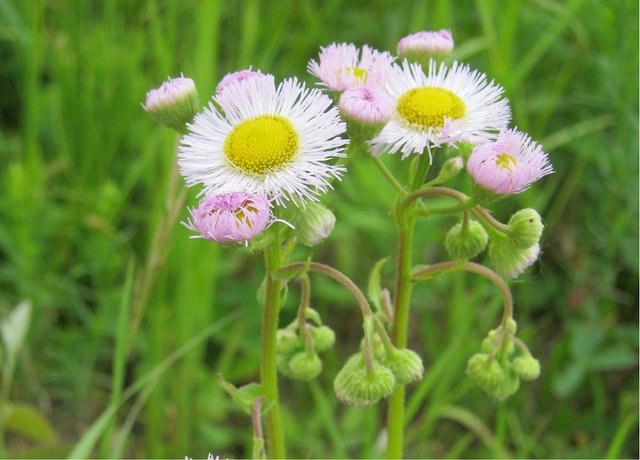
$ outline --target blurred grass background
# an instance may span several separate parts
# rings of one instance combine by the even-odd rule
[[[332,41],[349,41],[394,51],[399,38],[416,30],[453,29],[457,55],[504,86],[513,108],[515,124],[545,145],[557,172],[526,193],[496,204],[495,215],[503,220],[522,206],[536,207],[546,219],[542,259],[526,278],[513,284],[520,334],[542,363],[543,376],[503,403],[492,401],[464,377],[465,363],[499,317],[499,295],[483,280],[460,274],[418,288],[414,297],[411,345],[425,360],[428,376],[408,392],[407,457],[638,458],[638,3],[585,0],[436,1],[332,0],[162,1],[0,0],[0,313],[4,318],[23,298],[32,301],[34,315],[2,408],[7,457],[54,457],[90,451],[96,456],[205,458],[208,452],[231,458],[250,456],[250,419],[230,401],[217,383],[218,372],[237,385],[257,380],[260,308],[254,296],[263,274],[260,256],[221,248],[202,240],[188,240],[189,231],[176,224],[165,240],[166,262],[150,266],[154,279],[139,328],[132,327],[131,299],[166,215],[176,136],[152,122],[140,106],[147,90],[182,72],[196,81],[203,105],[224,73],[252,65],[279,78],[295,75],[312,82],[305,70],[306,62]],[[310,385],[281,380],[289,453],[296,457],[380,457],[384,403],[362,411],[340,405],[332,394],[332,379],[361,336],[358,312],[346,291],[315,276],[312,301],[338,335],[338,347],[326,356],[322,378]],[[313,251],[315,260],[333,264],[364,286],[372,263],[393,251],[395,230],[387,215],[394,195],[364,156],[351,164],[351,172],[328,199],[339,219],[331,239]],[[415,255],[425,262],[443,259],[442,239],[453,218],[435,218],[420,225]],[[297,288],[293,285],[282,321],[292,318]],[[392,287],[391,263],[383,272],[383,283]],[[390,167],[398,169],[399,158],[388,158]],[[123,390],[130,398],[118,406]],[[193,190],[186,203],[196,204]],[[179,347],[184,353],[168,358]]]

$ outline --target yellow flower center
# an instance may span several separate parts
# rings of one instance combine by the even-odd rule
[[[425,129],[440,127],[444,126],[445,117],[453,120],[461,118],[465,115],[466,108],[464,103],[460,97],[448,90],[436,87],[418,87],[405,92],[399,99],[397,105],[398,114],[410,124],[421,129]]]
[[[368,76],[368,71],[365,69],[357,67],[345,67],[344,70],[348,76],[349,73],[351,73],[355,79],[362,81],[362,84],[366,84]],[[338,77],[342,76],[343,69],[338,70]]]
[[[237,168],[248,174],[261,176],[280,169],[292,161],[296,154],[299,144],[298,134],[289,120],[279,115],[260,115],[244,121],[236,125],[226,139],[224,145],[224,152],[229,162]]]
[[[513,172],[512,168],[517,165],[515,158],[505,153],[502,153],[497,156],[496,165],[500,167],[501,169],[506,170],[511,173]]]

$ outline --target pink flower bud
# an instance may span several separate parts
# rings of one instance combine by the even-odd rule
[[[271,221],[271,204],[265,196],[239,192],[233,192],[216,195],[209,195],[202,200],[197,208],[190,210],[191,217],[187,223],[182,222],[186,227],[198,233],[194,238],[202,238],[221,243],[240,243],[248,241],[263,231]]]
[[[255,78],[262,78],[267,77],[267,74],[264,74],[260,71],[254,71],[250,69],[243,70],[230,73],[228,73],[218,84],[216,88],[216,94],[219,95],[228,87],[237,83]]]
[[[444,56],[449,54],[453,50],[454,44],[451,32],[445,29],[436,32],[430,31],[424,31],[409,35],[401,39],[397,46],[398,55],[402,57],[416,57]]]

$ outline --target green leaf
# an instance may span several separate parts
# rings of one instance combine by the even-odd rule
[[[383,312],[382,301],[381,285],[380,280],[380,273],[383,266],[389,258],[385,256],[385,258],[379,260],[374,266],[371,272],[368,285],[368,290],[367,292],[370,300],[374,305],[378,312]]]
[[[13,369],[14,364],[18,354],[24,342],[29,326],[32,310],[32,306],[30,301],[24,300],[0,323],[0,332],[6,351],[6,355],[5,372],[11,374]]]
[[[602,371],[607,371],[618,370],[634,366],[638,363],[638,356],[631,349],[624,345],[613,345],[600,351],[590,360],[589,365],[590,369]]]
[[[560,397],[565,397],[577,389],[584,379],[585,372],[585,368],[577,363],[573,363],[559,373],[553,383],[553,392]]]
[[[4,424],[7,430],[20,435],[30,440],[40,443],[52,442],[58,440],[58,436],[54,428],[45,417],[35,408],[29,405],[20,403],[8,403],[5,407],[3,413]]]
[[[220,384],[225,391],[244,411],[250,415],[255,401],[264,396],[262,386],[257,383],[250,383],[239,388],[226,381],[221,374],[218,374]]]

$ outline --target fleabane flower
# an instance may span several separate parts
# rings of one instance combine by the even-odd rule
[[[176,78],[170,78],[163,83],[160,87],[150,90],[146,95],[146,100],[142,107],[159,123],[179,131],[183,130],[186,124],[191,121],[198,107],[198,98],[195,84],[192,79],[181,76]]]
[[[476,146],[468,160],[467,167],[469,173],[477,184],[497,194],[515,194],[526,190],[530,184],[546,175],[553,173],[553,168],[549,161],[547,154],[543,152],[542,148],[527,135],[514,129],[510,129],[501,133],[496,141]]]
[[[454,42],[452,36],[451,31],[443,29],[439,31],[423,31],[406,36],[401,39],[397,46],[397,50],[398,56],[416,60],[420,58],[431,56],[445,56],[451,53],[454,47]]]
[[[318,62],[311,60],[307,67],[308,72],[321,80],[320,85],[325,86],[329,91],[341,92],[349,88],[364,86],[384,86],[391,74],[394,57],[388,52],[381,52],[366,45],[360,50],[354,44],[346,43],[334,43],[326,47],[322,47]]]
[[[346,128],[330,98],[317,89],[308,89],[295,78],[288,79],[276,86],[272,75],[261,78],[253,78],[233,84],[214,97],[214,102],[194,119],[181,143],[178,156],[180,170],[188,186],[199,184],[204,186],[202,193],[213,194],[236,191],[265,195],[280,205],[289,200],[303,207],[305,200],[317,201],[317,196],[331,187],[330,180],[339,179],[345,168],[327,163],[344,155],[344,148],[348,141],[341,138]]]
[[[267,78],[269,75],[263,74],[260,70],[255,71],[250,68],[226,74],[223,78],[218,84],[216,88],[216,93],[218,95],[228,87],[234,84],[247,80],[255,78]]]
[[[271,211],[272,205],[265,196],[238,192],[204,196],[198,207],[190,210],[191,217],[184,225],[189,229],[199,233],[191,238],[202,238],[220,243],[245,243],[263,231],[272,220]]]
[[[432,147],[459,142],[481,143],[495,139],[500,130],[505,129],[510,120],[511,114],[507,99],[502,97],[503,89],[493,82],[488,82],[485,75],[455,61],[450,68],[431,59],[427,75],[419,64],[411,64],[404,60],[401,66],[393,65],[394,73],[386,87],[387,92],[391,98],[394,109],[390,120],[377,137],[371,141],[371,150],[375,155],[386,151],[393,153],[400,151],[404,159],[412,153],[421,154]]]

